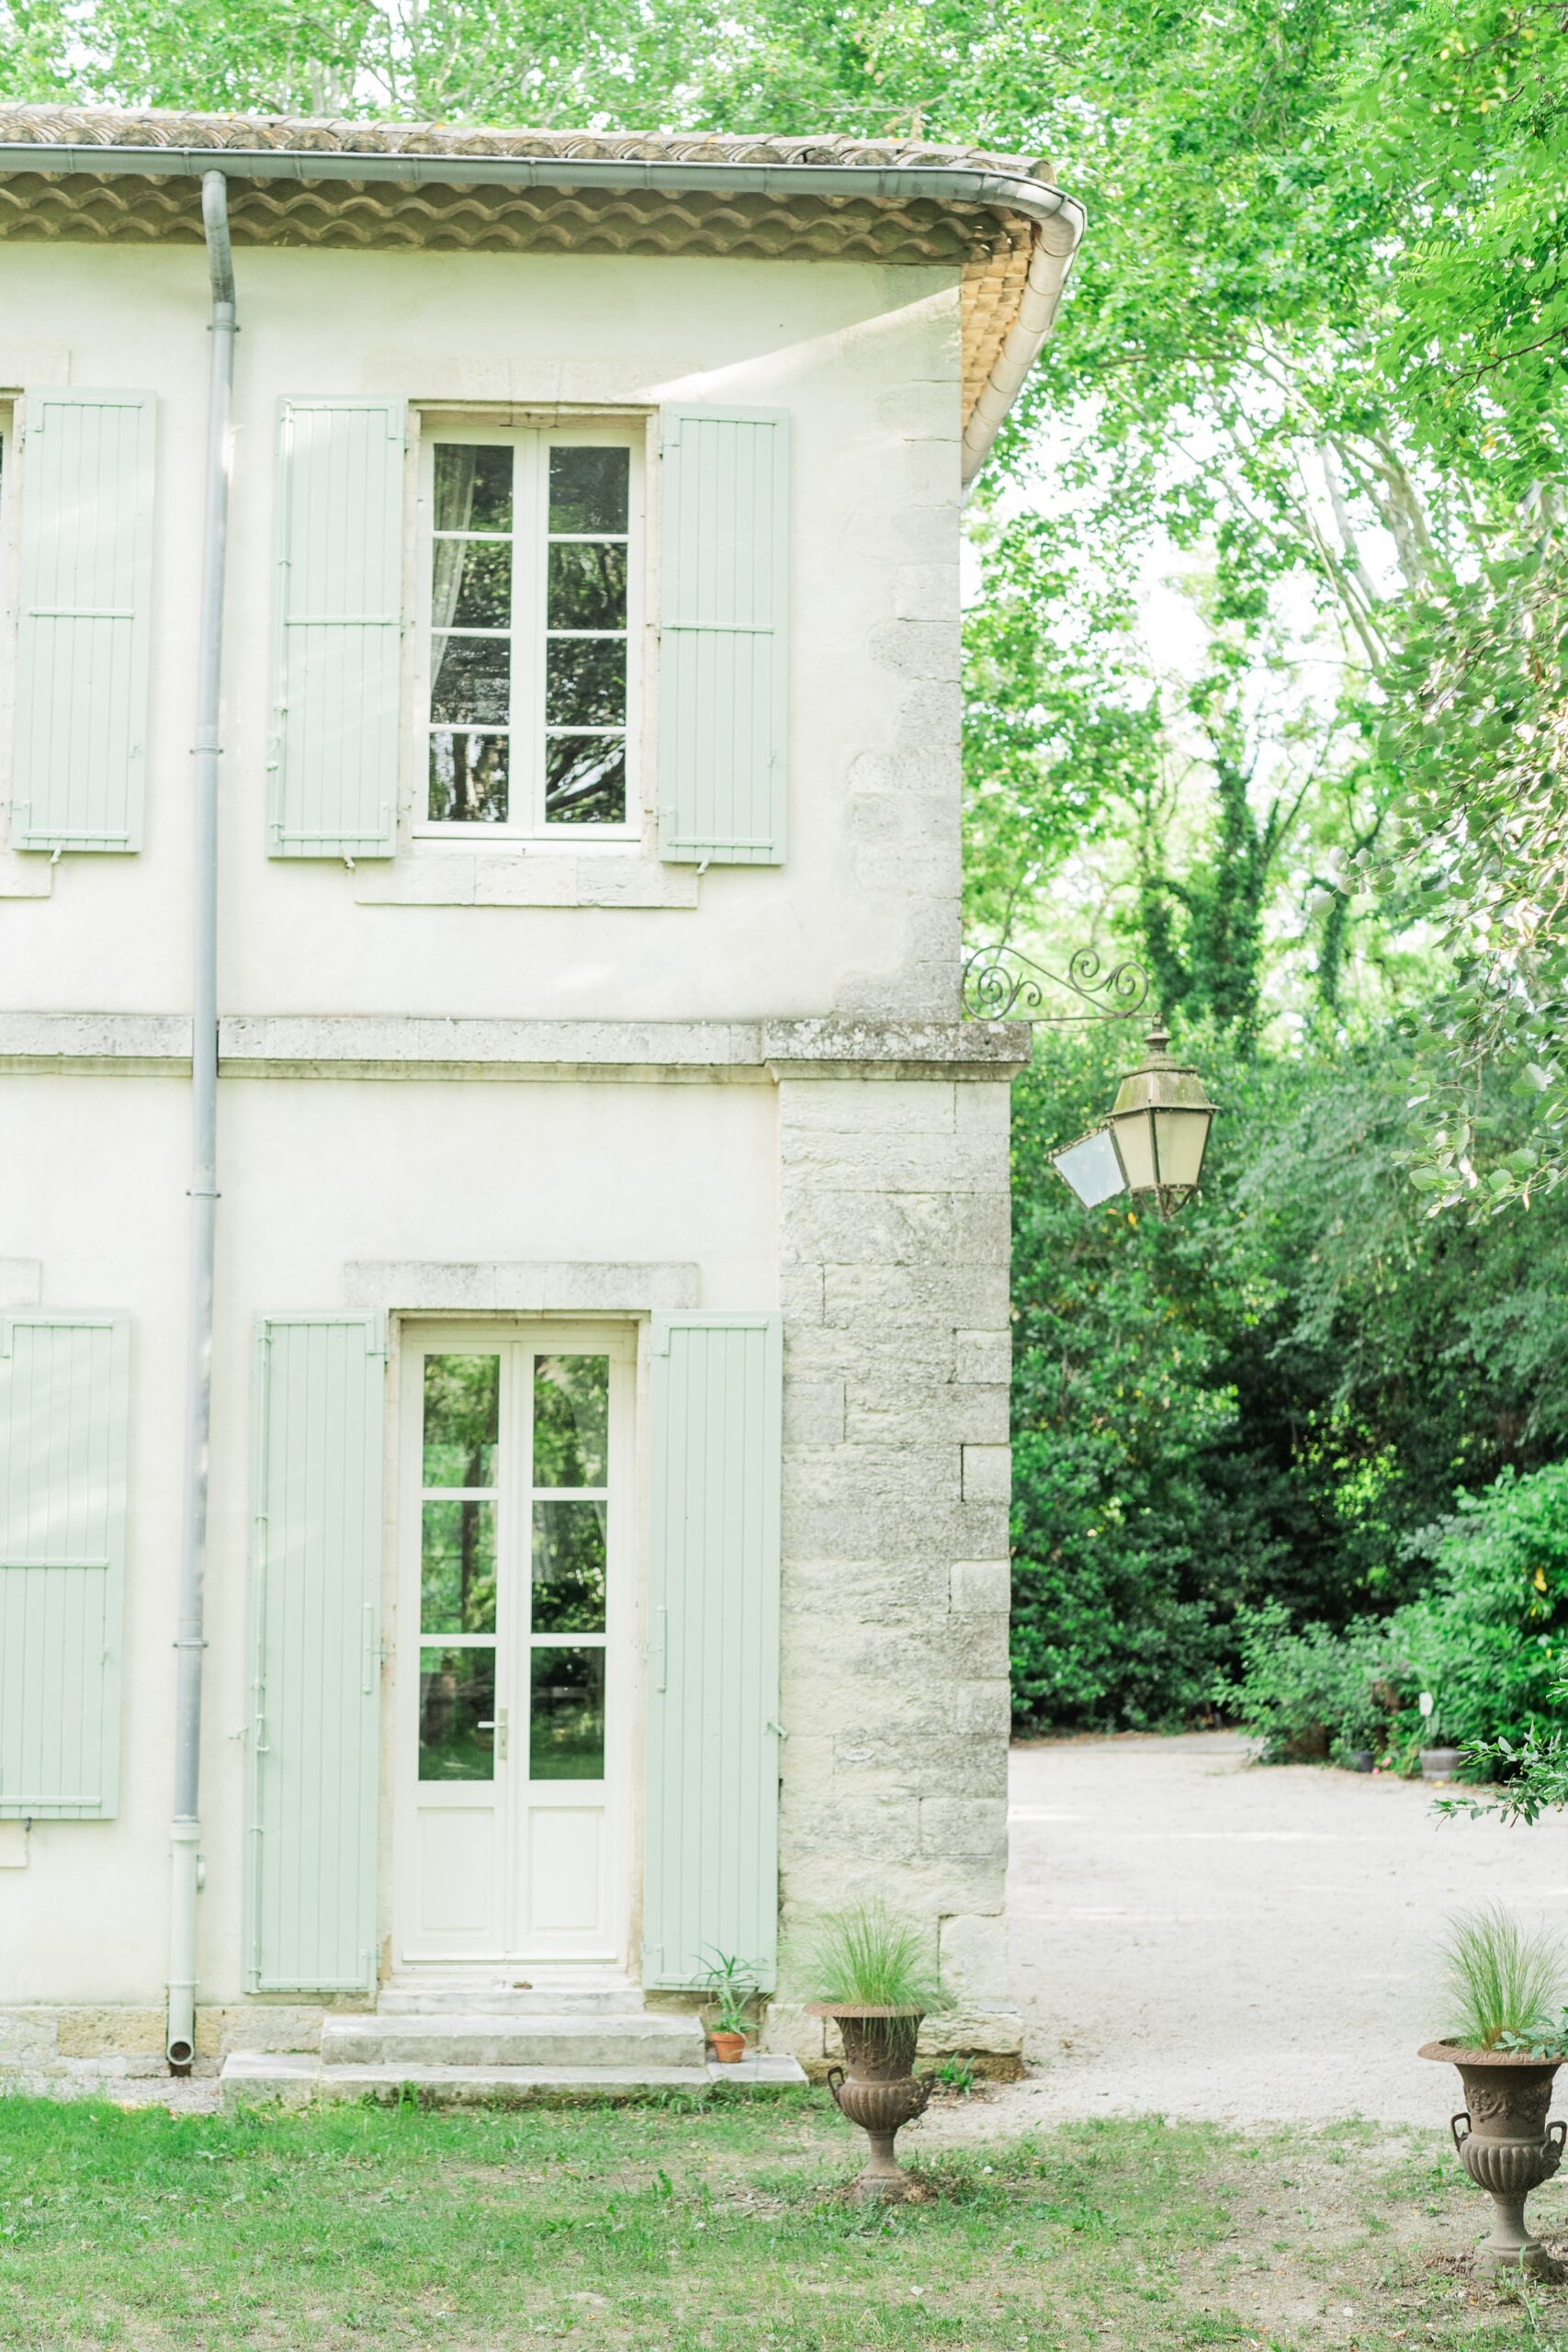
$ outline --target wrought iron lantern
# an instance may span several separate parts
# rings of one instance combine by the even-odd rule
[[[1053,1157],[1053,1163],[1085,1206],[1095,1206],[1124,1192],[1168,1216],[1191,1198],[1197,1189],[1216,1107],[1195,1068],[1179,1063],[1168,1051],[1169,1034],[1158,1023],[1146,1036],[1147,1057],[1140,1068],[1123,1079],[1105,1125]]]
[[[1124,1193],[1168,1216],[1193,1196],[1199,1182],[1215,1106],[1195,1068],[1175,1061],[1163,1023],[1158,1021],[1146,1037],[1146,1059],[1122,1080],[1104,1125],[1050,1158],[1083,1205],[1094,1207]],[[1076,953],[1064,973],[1042,967],[1005,944],[978,949],[968,957],[964,974],[964,1008],[969,1018],[1006,1018],[1021,1003],[1032,1015],[1043,1003],[1042,982],[1069,993],[1089,1011],[1037,1013],[1041,1020],[1054,1023],[1130,1019],[1143,1011],[1149,990],[1148,978],[1134,962],[1122,962],[1106,972],[1091,949]]]

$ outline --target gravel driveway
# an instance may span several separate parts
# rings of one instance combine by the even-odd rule
[[[1222,1734],[1043,1742],[1015,1747],[1011,1766],[1010,1914],[1014,1979],[1025,2013],[1032,2079],[969,2108],[977,2130],[1008,2130],[1091,2114],[1152,2111],[1251,2124],[1361,2116],[1442,2127],[1458,2102],[1458,2077],[1413,2055],[1444,2024],[1432,1947],[1454,1909],[1493,1898],[1568,1928],[1568,1816],[1549,1817],[1531,1828],[1438,1818],[1421,1784],[1312,1767],[1252,1768],[1239,1739]],[[969,2136],[951,2109],[932,2117],[932,2137]]]

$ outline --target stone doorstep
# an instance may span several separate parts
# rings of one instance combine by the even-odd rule
[[[320,2050],[324,2066],[457,2067],[561,2071],[654,2068],[696,2075],[703,2065],[705,2043],[701,2024],[694,2015],[666,2016],[637,2011],[609,2014],[568,2010],[548,2014],[420,2014],[327,2017],[322,2023]]]
[[[295,2107],[367,2099],[392,2104],[409,2088],[425,2104],[437,2106],[557,2104],[597,2101],[634,2101],[650,2092],[706,2092],[714,2083],[736,2083],[757,2088],[806,2082],[799,2062],[775,2054],[761,2053],[736,2065],[536,2066],[489,2066],[474,2064],[331,2064],[311,2056],[238,2052],[226,2059],[220,2080],[220,2103],[225,2112],[252,2102],[273,2101]]]
[[[644,2014],[642,1988],[626,1977],[607,1977],[601,1970],[538,1972],[531,1981],[489,1975],[457,1976],[447,1972],[428,1982],[396,1979],[379,1988],[373,2014],[383,2018],[482,2016],[487,2018]]]

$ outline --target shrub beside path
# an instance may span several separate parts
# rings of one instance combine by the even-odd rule
[[[1451,2070],[1417,2060],[1415,2049],[1443,2027],[1436,1946],[1449,1915],[1479,1901],[1500,1901],[1568,1931],[1568,1817],[1546,1817],[1530,1828],[1436,1815],[1429,1786],[1314,1766],[1250,1767],[1242,1740],[1224,1733],[1168,1738],[1131,1736],[1021,1744],[1011,1758],[1010,1914],[1014,1982],[1024,2006],[1032,2079],[936,2112],[908,2134],[911,2146],[1093,2116],[1155,2113],[1249,2126],[1364,2117],[1372,2122],[1424,2124],[1444,2134],[1460,2089]]]

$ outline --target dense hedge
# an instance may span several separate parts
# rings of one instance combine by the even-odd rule
[[[1339,1633],[1320,1624],[1292,1634],[1282,1611],[1270,1606],[1241,1623],[1242,1673],[1224,1694],[1230,1711],[1260,1738],[1263,1760],[1292,1760],[1368,1748],[1396,1764],[1411,1765],[1420,1747],[1506,1739],[1517,1743],[1553,1715],[1552,1696],[1564,1670],[1564,1623],[1568,1617],[1568,1463],[1520,1476],[1509,1468],[1481,1495],[1461,1497],[1459,1510],[1438,1532],[1430,1589],[1383,1621],[1363,1621]],[[1429,1714],[1419,1710],[1423,1692],[1433,1702]]]
[[[1426,1216],[1402,1166],[1408,1068],[1398,1036],[1332,1055],[1246,1056],[1201,1032],[1179,1040],[1222,1102],[1202,1200],[1166,1225],[1117,1205],[1084,1212],[1049,1166],[1047,1153],[1099,1121],[1140,1041],[1122,1027],[1040,1034],[1034,1062],[1014,1090],[1014,1696],[1021,1725],[1163,1726],[1201,1718],[1242,1670],[1242,1629],[1341,1628],[1417,1599],[1432,1581],[1439,1523],[1505,1470],[1533,1472],[1568,1451],[1568,1191],[1483,1225]]]

